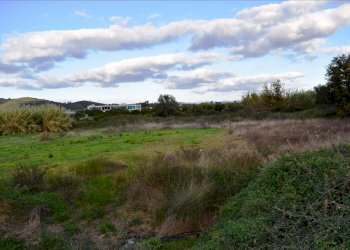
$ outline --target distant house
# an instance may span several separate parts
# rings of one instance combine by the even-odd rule
[[[91,110],[95,109],[99,110],[104,111],[102,112],[108,111],[112,109],[122,108],[127,110],[131,112],[132,111],[141,111],[141,105],[139,104],[116,104],[98,105],[93,104],[86,107],[88,108],[86,109]]]

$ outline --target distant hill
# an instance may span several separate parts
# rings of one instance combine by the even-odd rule
[[[28,97],[24,97],[22,98],[12,99],[8,99],[0,98],[0,109],[6,109],[12,106],[17,105],[31,105],[36,106],[38,105],[49,104],[49,103],[61,106],[69,110],[75,111],[80,110],[86,109],[87,106],[93,104],[97,105],[101,105],[102,103],[93,102],[89,101],[81,101],[64,103],[51,101],[50,100],[40,99]]]
[[[73,110],[80,110],[88,108],[86,107],[93,104],[98,105],[102,105],[102,103],[93,102],[89,101],[79,101],[75,102],[63,103],[58,103],[58,105],[60,105],[66,108],[66,109]]]

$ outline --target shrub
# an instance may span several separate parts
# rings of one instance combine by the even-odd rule
[[[71,121],[70,116],[66,113],[64,108],[51,104],[47,104],[41,106],[37,108],[37,120],[41,127],[41,131],[46,132],[52,133],[56,133],[69,130],[71,127]]]
[[[101,234],[105,234],[111,232],[115,232],[116,230],[116,229],[115,225],[111,222],[107,220],[104,220],[100,222],[99,227],[99,231]]]
[[[218,206],[229,197],[240,191],[243,188],[256,176],[261,159],[255,152],[240,150],[230,150],[206,152],[196,148],[183,148],[173,154],[160,155],[146,165],[141,166],[137,172],[135,177],[130,186],[128,198],[131,205],[153,214],[156,224],[160,226],[158,234],[165,235],[191,230],[198,230],[209,225],[215,215]]]
[[[196,249],[225,249],[229,248],[240,249],[254,248],[265,249],[347,249],[350,245],[350,231],[349,227],[350,219],[350,203],[348,197],[350,189],[350,183],[348,178],[350,166],[350,145],[342,145],[329,149],[284,157],[268,167],[256,181],[251,182],[249,186],[237,195],[224,206],[221,211],[221,218],[217,225],[206,235]]]
[[[46,173],[46,169],[45,168],[35,167],[18,167],[14,172],[12,178],[12,186],[17,186],[21,188],[25,188],[31,192],[36,192],[45,190],[46,186],[46,182],[44,178]]]
[[[286,94],[286,99],[285,106],[284,110],[290,112],[300,111],[313,108],[316,106],[315,99],[315,92],[313,91],[296,91],[294,92],[290,92]]]
[[[23,107],[15,106],[5,111],[1,111],[0,114],[0,135],[15,134],[31,133],[39,131],[39,126],[35,122],[33,116],[33,110],[27,107]]]
[[[98,157],[99,158],[94,158],[80,163],[75,167],[75,171],[77,175],[86,176],[95,176],[115,171],[125,169],[126,165],[116,162],[114,162],[104,158]]]
[[[78,198],[83,192],[82,180],[74,175],[61,173],[59,174],[48,177],[48,189],[53,192],[57,192],[61,194],[65,199],[67,201],[72,201],[75,199],[73,198]]]
[[[33,133],[37,132],[54,133],[65,131],[71,128],[71,121],[70,116],[66,113],[64,109],[58,106],[51,104],[46,104],[38,107],[16,106],[12,106],[6,110],[0,111],[0,135],[14,134]]]

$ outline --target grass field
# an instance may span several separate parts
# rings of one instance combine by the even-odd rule
[[[60,167],[73,164],[80,161],[103,156],[120,161],[126,164],[132,164],[147,157],[152,156],[158,153],[179,149],[181,146],[213,147],[218,146],[225,142],[219,139],[224,136],[224,131],[220,129],[177,129],[173,130],[158,130],[123,132],[108,132],[96,130],[77,132],[71,133],[64,137],[60,137],[56,134],[48,141],[40,141],[38,135],[22,135],[0,136],[0,159],[1,173],[5,174],[10,167],[35,165],[56,166]]]
[[[335,191],[343,195],[348,189],[349,160],[350,126],[349,120],[316,120],[247,121],[206,124],[204,129],[201,124],[183,124],[172,125],[172,129],[164,129],[164,125],[146,124],[128,130],[119,127],[87,130],[73,130],[62,136],[53,133],[49,140],[42,141],[39,134],[0,136],[0,249],[113,249],[123,246],[128,239],[136,239],[141,249],[188,249],[192,247],[214,249],[225,249],[233,245],[240,250],[246,247],[299,247],[298,243],[308,247],[348,246],[346,223],[349,217],[349,207],[346,199],[337,200],[337,196],[331,195],[332,187],[341,185],[341,189]],[[193,235],[184,240],[162,240],[186,232],[208,232],[199,239]],[[327,225],[336,224],[342,217],[346,221],[339,224],[340,240],[320,223],[314,223],[316,219]],[[317,195],[329,192],[330,196],[320,200]],[[310,211],[308,200],[316,202]],[[254,230],[254,224],[262,224],[258,231]],[[296,215],[300,220],[296,221],[290,215]],[[312,240],[319,234],[319,242]],[[268,236],[273,231],[276,237]],[[306,209],[309,214],[305,217]]]

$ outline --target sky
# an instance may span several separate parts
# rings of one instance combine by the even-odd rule
[[[33,97],[63,102],[85,100],[107,103],[134,103],[146,101],[155,102],[160,94],[172,94],[179,102],[235,101],[248,92],[259,91],[264,84],[279,79],[291,90],[311,89],[317,85],[325,83],[325,71],[332,58],[343,53],[350,53],[350,1],[307,1],[298,1],[105,1],[75,1],[33,1],[0,1],[0,98]]]

